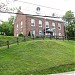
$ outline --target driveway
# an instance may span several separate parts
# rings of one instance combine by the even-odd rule
[[[75,75],[75,71],[70,71],[72,72],[67,72],[55,74],[50,74],[53,75]]]

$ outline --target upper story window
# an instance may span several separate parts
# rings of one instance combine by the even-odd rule
[[[58,23],[58,29],[61,30],[61,23]]]
[[[31,19],[31,26],[35,26],[35,20],[33,19]]]
[[[46,21],[46,28],[49,28],[49,23],[50,22]]]
[[[43,21],[39,20],[39,27],[42,27],[42,22]]]
[[[52,22],[52,28],[55,29],[55,22]]]
[[[21,28],[23,28],[23,22],[21,20]]]

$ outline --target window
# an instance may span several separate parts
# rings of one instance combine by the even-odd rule
[[[23,22],[21,20],[21,25],[23,25]]]
[[[23,32],[20,33],[23,34]]]
[[[18,37],[18,32],[17,35]]]
[[[21,20],[21,28],[23,28],[23,22]]]
[[[18,29],[18,25],[17,23],[17,27]]]
[[[49,23],[50,22],[46,21],[46,28],[49,28]]]
[[[31,26],[35,26],[35,20],[33,19],[31,19]]]
[[[56,34],[57,33],[53,32],[53,36],[56,36]]]
[[[39,20],[39,27],[42,27],[42,22],[43,21]]]
[[[35,30],[32,30],[31,32],[32,36],[35,36]]]
[[[42,30],[39,30],[39,35],[42,35]]]
[[[60,34],[59,32],[59,36],[62,36],[61,32]]]
[[[52,28],[55,29],[55,22],[52,22]]]
[[[58,23],[58,29],[61,30],[61,23]]]

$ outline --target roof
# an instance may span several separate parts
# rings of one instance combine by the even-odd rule
[[[62,22],[63,22],[65,21],[61,19],[61,18],[49,16],[38,15],[34,13],[32,14],[27,14],[23,11],[20,11],[23,15],[35,17],[40,18],[52,20]]]

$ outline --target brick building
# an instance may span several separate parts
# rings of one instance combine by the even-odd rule
[[[37,36],[45,35],[45,36],[49,35],[50,37],[50,35],[55,36],[64,36],[64,21],[62,20],[51,18],[50,18],[46,17],[48,18],[44,17],[29,15],[25,14],[25,15],[20,11],[18,15],[17,13],[14,23],[14,36],[18,36],[19,34],[23,34],[25,36],[29,34],[32,36],[34,33],[35,38]],[[21,15],[22,14],[24,15]]]

